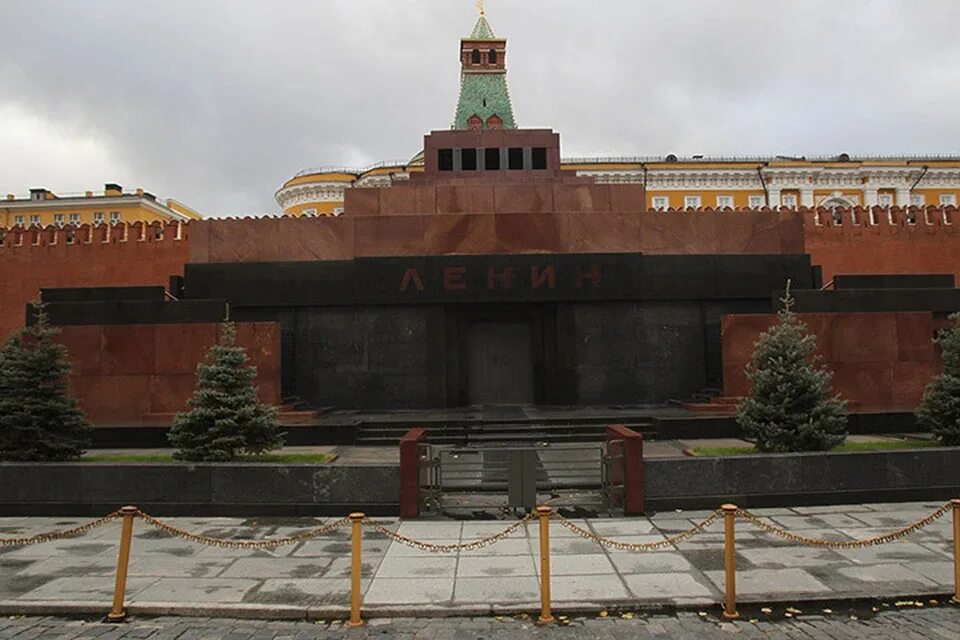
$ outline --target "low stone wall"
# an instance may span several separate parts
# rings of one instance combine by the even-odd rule
[[[917,450],[851,453],[806,453],[719,457],[654,458],[645,461],[644,473],[647,510],[716,508],[722,503],[731,502],[744,507],[789,506],[867,502],[887,502],[913,500],[944,500],[960,496],[960,447]]]
[[[320,515],[341,516],[357,510],[374,515],[396,514],[399,509],[399,466],[355,466],[204,464],[128,464],[54,463],[35,464],[3,463],[0,467],[0,513],[7,515],[101,515],[127,504],[136,505],[148,513],[159,515],[236,516],[309,516]]]
[[[64,463],[31,464],[5,463],[0,464],[0,513],[7,515],[102,515],[126,504],[134,504],[150,514],[213,516],[341,516],[357,510],[373,515],[399,514],[400,466],[351,466],[204,464],[114,464]],[[713,509],[728,501],[746,507],[783,506],[917,500],[944,500],[960,496],[960,447],[904,451],[848,453],[784,454],[725,457],[646,458],[643,471],[647,512],[674,509]]]

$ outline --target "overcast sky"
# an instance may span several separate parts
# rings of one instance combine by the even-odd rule
[[[24,195],[31,186],[74,193],[113,182],[181,200],[211,216],[278,212],[273,194],[283,181],[302,168],[321,165],[361,166],[382,160],[408,159],[420,149],[424,132],[450,127],[459,84],[458,39],[471,31],[477,16],[474,0],[0,0],[0,191]],[[509,38],[509,83],[519,126],[548,126],[562,133],[563,156],[694,154],[901,154],[960,153],[960,0],[486,0],[487,16],[497,34]]]

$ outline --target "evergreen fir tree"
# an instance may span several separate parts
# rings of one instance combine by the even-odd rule
[[[778,314],[778,324],[762,334],[755,345],[752,360],[746,371],[752,386],[751,395],[742,401],[738,408],[737,420],[749,438],[754,440],[760,452],[825,451],[843,443],[846,436],[845,402],[831,395],[832,372],[818,366],[815,338],[792,310],[793,302],[788,281],[782,309]]]
[[[950,317],[952,325],[940,332],[937,341],[941,348],[941,353],[944,364],[944,372],[933,379],[926,388],[923,399],[916,413],[918,426],[935,434],[945,446],[960,446],[960,314],[955,314]]]
[[[259,402],[255,385],[256,367],[249,366],[245,349],[236,344],[236,328],[231,322],[223,324],[221,339],[209,351],[205,361],[197,366],[197,385],[189,403],[189,411],[177,415],[168,437],[169,441],[180,450],[174,456],[181,460],[222,462],[235,460],[241,454],[259,454],[282,447],[283,441],[275,408]]]
[[[53,340],[61,331],[51,324],[43,304],[38,301],[33,305],[37,316],[35,323],[14,333],[0,349],[0,461],[66,461],[78,458],[89,443],[90,427],[77,401],[68,395],[68,379],[70,365],[66,348]]]

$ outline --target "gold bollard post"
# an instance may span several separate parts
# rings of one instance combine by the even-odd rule
[[[136,506],[126,506],[121,509],[122,519],[121,537],[119,550],[113,604],[112,608],[105,621],[112,622],[122,622],[126,619],[126,615],[124,603],[126,582],[130,556],[134,518],[140,512]]]
[[[954,555],[955,593],[951,601],[955,604],[960,604],[960,499],[952,499],[951,503],[953,507],[953,531]]]
[[[725,603],[722,617],[726,620],[734,620],[740,617],[736,609],[736,572],[735,549],[735,520],[738,509],[736,505],[726,504],[721,507],[724,513],[725,527]]]
[[[351,513],[349,517],[352,524],[352,552],[351,575],[351,612],[350,619],[347,623],[347,627],[361,627],[364,623],[361,617],[361,581],[362,559],[362,523],[366,516],[362,513]]]
[[[549,521],[552,509],[548,506],[540,506],[535,509],[539,519],[540,547],[541,599],[541,614],[538,621],[542,624],[547,624],[554,621],[551,610],[550,556],[549,529]]]

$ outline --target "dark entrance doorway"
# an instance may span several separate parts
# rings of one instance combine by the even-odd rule
[[[533,404],[535,400],[534,370],[531,343],[531,331],[529,322],[470,322],[467,326],[467,352],[468,404]]]

